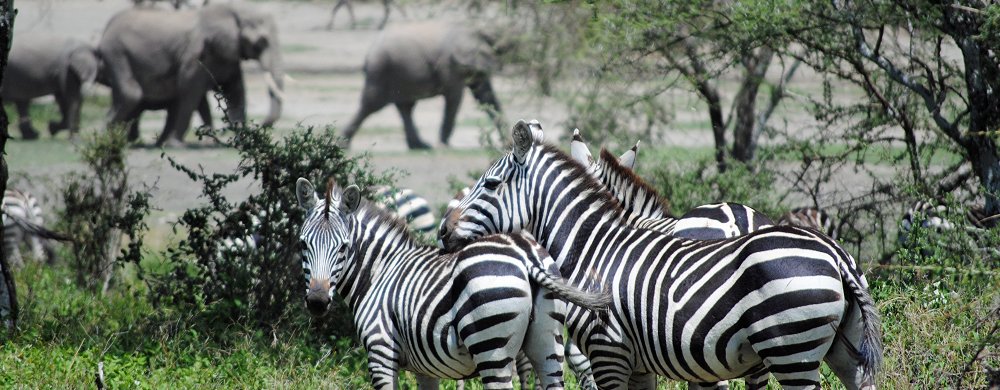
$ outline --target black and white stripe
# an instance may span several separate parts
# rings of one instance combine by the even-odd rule
[[[319,315],[327,310],[333,293],[339,293],[352,309],[359,337],[368,352],[369,373],[375,389],[395,389],[398,384],[398,370],[410,370],[417,374],[422,388],[437,388],[436,378],[460,379],[479,375],[486,389],[510,389],[513,364],[516,355],[522,348],[536,370],[544,389],[562,389],[563,336],[564,305],[557,297],[591,309],[602,308],[608,304],[607,294],[592,294],[568,287],[559,275],[553,259],[528,234],[496,235],[482,238],[455,254],[442,254],[437,247],[421,245],[411,237],[400,220],[361,200],[357,186],[345,189],[342,201],[331,185],[324,200],[318,198],[312,185],[306,179],[299,179],[296,190],[301,204],[308,212],[300,233],[303,249],[303,266],[308,284],[306,303],[311,312]]]
[[[639,142],[620,157],[616,158],[603,148],[597,161],[592,158],[588,148],[578,131],[574,131],[571,149],[573,159],[585,167],[590,174],[605,186],[622,207],[626,221],[633,226],[656,230],[681,237],[704,240],[709,239],[720,239],[734,237],[774,225],[768,217],[750,207],[741,204],[729,202],[702,205],[695,208],[678,218],[671,216],[669,201],[663,197],[632,170],[636,159]]]
[[[433,232],[437,226],[437,221],[431,209],[428,201],[424,198],[416,194],[413,190],[404,188],[400,189],[386,186],[378,186],[374,188],[374,193],[372,198],[377,206],[385,208],[407,222],[411,229],[419,232],[428,233]]]
[[[49,262],[54,261],[55,251],[49,239],[67,240],[67,238],[46,229],[43,209],[35,196],[28,192],[8,188],[4,193],[2,205],[4,236],[3,247],[3,254],[12,267],[20,267],[23,263],[20,247],[23,242],[29,248],[34,259]]]
[[[838,230],[834,223],[833,218],[827,213],[821,209],[810,207],[802,207],[793,209],[781,216],[778,221],[779,225],[806,227],[811,228],[824,233],[829,237],[835,240],[838,238]]]
[[[848,389],[874,388],[874,377],[882,356],[878,314],[864,281],[849,254],[827,236],[795,227],[774,227],[730,239],[711,241],[688,240],[645,229],[634,229],[622,221],[622,210],[592,177],[554,146],[536,144],[528,124],[520,120],[514,127],[514,150],[491,166],[454,213],[447,216],[440,235],[447,249],[455,249],[471,239],[498,232],[530,231],[555,258],[561,270],[575,286],[610,288],[614,299],[606,319],[570,305],[566,323],[572,337],[592,361],[595,378],[602,388],[624,388],[633,374],[643,376],[662,375],[672,379],[714,385],[717,381],[741,377],[767,369],[786,388],[819,388],[819,362],[825,361]]]

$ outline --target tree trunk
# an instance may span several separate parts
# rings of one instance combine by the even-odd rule
[[[742,59],[745,70],[744,79],[740,89],[735,98],[736,110],[736,120],[734,128],[734,143],[732,153],[733,158],[745,164],[753,159],[756,145],[754,136],[756,113],[756,99],[760,87],[774,54],[773,50],[767,47],[762,47],[755,54],[751,51],[743,54]]]
[[[15,328],[19,312],[16,294],[16,288],[12,273],[4,255],[0,259],[0,316],[8,330]],[[0,75],[4,74],[13,37],[13,24],[17,12],[13,7],[13,0],[0,0]],[[6,111],[2,109],[2,99],[0,99],[0,193],[5,192],[8,178],[8,169],[5,157],[5,149],[8,136],[7,128],[9,123]],[[0,228],[0,242],[3,242],[4,229]],[[2,78],[0,78],[0,84],[2,84]]]
[[[963,62],[965,66],[965,82],[968,96],[969,118],[969,130],[962,135],[961,145],[965,148],[976,175],[979,179],[984,191],[985,203],[985,212],[989,215],[997,215],[1000,211],[1000,156],[992,136],[1000,126],[1000,97],[997,90],[1000,86],[1000,69],[996,63],[991,60],[988,47],[980,44],[976,38],[980,31],[977,27],[970,26],[967,19],[949,14],[950,34],[954,37],[963,55]],[[995,226],[995,222],[988,225]]]

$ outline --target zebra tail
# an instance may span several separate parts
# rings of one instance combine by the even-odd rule
[[[607,292],[587,292],[571,286],[567,284],[557,271],[550,271],[545,269],[538,264],[531,262],[527,262],[530,278],[543,287],[553,292],[560,298],[589,310],[601,312],[606,311],[612,300],[611,294]],[[555,268],[554,262],[552,262],[553,268]]]
[[[864,371],[865,379],[868,383],[874,383],[875,376],[882,363],[883,349],[881,334],[881,318],[869,291],[863,286],[860,276],[849,268],[844,262],[838,262],[841,273],[849,294],[853,296],[854,301],[859,307],[863,324],[862,338],[857,349],[858,356]],[[843,338],[842,341],[848,342]]]
[[[72,238],[57,232],[49,230],[40,225],[16,215],[8,214],[5,213],[6,217],[13,221],[17,225],[23,229],[27,233],[41,238],[62,241],[71,241]]]

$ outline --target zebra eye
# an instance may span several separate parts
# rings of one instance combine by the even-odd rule
[[[308,245],[306,241],[304,239],[300,239],[299,243],[300,247],[301,250],[305,250],[308,249]]]
[[[493,177],[488,177],[487,179],[486,177],[483,186],[488,190],[492,191],[496,191],[499,187],[502,182],[499,178]]]

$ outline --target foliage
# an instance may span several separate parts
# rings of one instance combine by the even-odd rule
[[[77,283],[91,289],[106,292],[109,287],[115,267],[125,263],[138,263],[142,256],[142,237],[147,228],[144,218],[151,212],[149,189],[134,190],[130,186],[126,160],[127,143],[125,133],[119,129],[110,129],[106,132],[90,135],[82,147],[81,154],[90,171],[67,175],[62,193],[64,207],[60,213],[62,230],[72,235],[70,263],[76,272],[75,276]],[[126,250],[121,251],[122,236],[129,238]]]
[[[720,173],[713,169],[714,160],[702,159],[692,162],[683,162],[669,161],[653,164],[651,169],[641,174],[651,179],[661,196],[668,200],[674,214],[679,216],[698,206],[710,203],[724,202],[734,202],[749,205],[766,215],[780,215],[781,207],[771,192],[759,190],[763,188],[772,188],[775,180],[774,174],[763,166],[753,168],[740,164],[734,164],[731,169]]]
[[[308,128],[295,131],[279,140],[273,140],[268,128],[253,125],[238,129],[236,135],[226,140],[211,132],[199,132],[237,151],[240,157],[239,167],[233,174],[207,174],[182,165],[168,156],[171,165],[202,187],[202,195],[207,203],[202,206],[188,209],[180,218],[174,230],[187,235],[166,250],[168,272],[164,274],[144,273],[154,291],[154,303],[172,305],[196,312],[204,310],[224,325],[250,320],[264,327],[287,326],[287,321],[306,322],[302,308],[302,273],[299,256],[299,230],[304,214],[297,203],[294,186],[298,177],[305,177],[317,182],[326,182],[328,178],[344,185],[357,184],[362,188],[389,182],[387,177],[373,175],[365,157],[348,157],[337,144],[337,138],[331,128],[318,131]],[[229,200],[223,193],[223,189],[242,179],[252,180],[255,191],[242,200]],[[316,321],[320,325],[329,326],[341,335],[349,334],[350,317],[345,310],[336,310],[341,314],[327,321]]]
[[[329,339],[312,332],[308,323],[293,324],[281,329],[263,331],[248,323],[233,323],[221,330],[212,324],[213,318],[202,314],[152,304],[144,284],[133,279],[119,284],[105,295],[97,297],[71,282],[72,272],[65,267],[31,264],[18,275],[18,284],[23,287],[23,314],[19,332],[0,337],[0,387],[8,388],[29,385],[40,388],[93,388],[98,361],[104,363],[106,385],[110,388],[210,387],[215,388],[302,388],[311,387],[362,388],[367,382],[365,376],[356,374],[366,366],[363,350],[353,345],[351,338]]]

